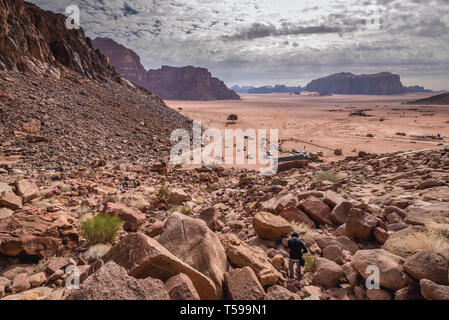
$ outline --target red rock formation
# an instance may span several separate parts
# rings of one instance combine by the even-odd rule
[[[400,81],[400,77],[401,76],[386,72],[381,73],[364,75],[355,75],[351,73],[341,73],[335,74],[322,78],[314,80],[307,85],[306,91],[325,93],[346,94],[369,94],[376,95],[399,94],[404,93],[404,87]]]
[[[208,69],[189,66],[177,68],[177,67],[162,66],[162,68],[157,70],[150,70],[148,73],[149,77],[147,87],[153,92],[157,94],[164,99],[175,100],[236,100],[240,99],[239,95],[233,91],[227,88],[223,82],[217,78],[212,77]]]
[[[115,66],[117,72],[125,78],[139,85],[144,86],[147,79],[147,72],[140,61],[140,57],[133,51],[109,38],[97,38],[92,41],[94,48],[99,50],[107,55],[112,65]]]
[[[17,70],[34,74],[51,74],[59,78],[59,70],[63,67],[76,71],[91,78],[100,79],[113,79],[120,82],[120,77],[109,63],[107,57],[99,51],[94,50],[90,39],[86,37],[82,29],[67,29],[65,25],[66,16],[43,10],[33,4],[18,0],[0,0],[0,70]]]

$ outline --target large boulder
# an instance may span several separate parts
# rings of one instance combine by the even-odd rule
[[[410,282],[410,280],[403,269],[403,267],[405,260],[401,257],[395,255],[387,251],[380,249],[376,249],[372,250],[360,250],[356,252],[352,259],[351,264],[360,274],[365,280],[372,274],[367,272],[367,268],[371,266],[375,266],[379,268],[380,274],[380,286],[396,291],[406,287]]]
[[[331,213],[331,219],[335,224],[339,225],[343,225],[346,221],[348,217],[349,213],[349,211],[353,208],[353,204],[352,203],[347,201],[343,201],[334,207]]]
[[[144,279],[148,277],[156,278],[165,281],[174,276],[180,273],[186,274],[192,281],[198,293],[203,300],[214,300],[218,298],[216,287],[213,281],[172,254],[163,246],[154,239],[140,233],[134,233],[125,237],[108,252],[103,258],[104,262],[113,261],[122,266],[128,271],[129,275],[139,279]]]
[[[265,297],[265,292],[256,275],[253,270],[249,267],[243,267],[245,268],[231,270],[224,275],[226,290],[228,298],[232,300],[263,300]]]
[[[190,200],[190,196],[182,189],[171,189],[169,195],[167,202],[168,200],[168,203],[177,204],[181,204],[185,202]]]
[[[146,220],[146,215],[139,210],[135,208],[128,207],[121,203],[113,203],[111,202],[106,204],[104,211],[109,214],[117,216],[124,221],[124,229],[131,231],[136,231],[140,225],[142,225]]]
[[[56,255],[60,255],[65,249],[72,248],[78,243],[79,237],[78,232],[74,226],[75,222],[71,217],[60,212],[54,213],[49,213],[35,209],[18,212],[5,219],[0,219],[0,253],[9,256],[36,256],[42,258],[48,258]]]
[[[18,196],[22,196],[23,202],[23,203],[27,203],[32,200],[39,197],[41,193],[39,189],[35,183],[28,180],[20,180],[15,183]]]
[[[338,205],[345,201],[345,199],[337,193],[331,190],[329,190],[325,192],[323,202],[332,208],[333,208]]]
[[[272,285],[278,282],[278,280],[283,276],[277,271],[268,258],[265,252],[261,248],[249,245],[241,240],[235,235],[231,234],[221,235],[222,243],[231,264],[236,267],[243,268],[247,266],[251,267],[256,274],[260,282],[263,286]]]
[[[165,224],[164,230],[158,239],[158,242],[174,255],[209,278],[215,283],[219,297],[222,295],[222,286],[224,273],[227,271],[227,259],[225,251],[220,241],[203,220],[191,218],[179,213],[173,213],[167,220]]]
[[[283,209],[278,212],[278,215],[286,220],[291,223],[293,222],[295,223],[304,224],[309,226],[313,228],[315,228],[315,224],[304,212],[299,209],[295,207],[290,207]]]
[[[448,284],[448,262],[445,258],[427,251],[423,250],[409,257],[405,261],[404,266],[404,270],[413,277],[418,280],[427,279],[439,284],[445,285]]]
[[[66,300],[170,300],[170,298],[164,284],[161,280],[155,279],[148,277],[144,279],[137,279],[128,275],[126,269],[111,261],[107,263],[95,273],[91,275],[81,284],[80,289],[74,291]]]
[[[341,266],[334,262],[324,258],[316,258],[315,260],[313,277],[313,281],[315,285],[322,286],[326,288],[333,288],[345,274],[343,269]]]
[[[369,240],[371,236],[373,230],[376,226],[377,222],[374,216],[362,210],[354,208],[350,210],[346,223],[346,234],[355,239],[365,240]]]
[[[277,241],[281,241],[285,236],[293,232],[293,229],[289,222],[283,218],[267,212],[259,212],[254,216],[253,221],[253,226],[256,234],[262,238],[265,239]]]
[[[449,286],[445,286],[436,284],[430,280],[424,279],[420,281],[421,294],[425,299],[434,300],[449,300]]]
[[[168,292],[172,300],[201,300],[192,282],[188,276],[182,273],[181,273],[169,279],[165,284]]]
[[[0,193],[0,207],[4,207],[8,208],[12,210],[17,210],[22,208],[23,206],[22,198],[11,191],[4,191]]]
[[[278,213],[282,210],[288,208],[296,207],[297,205],[297,199],[293,194],[284,192],[282,192],[270,199],[261,203],[261,208],[260,206],[261,211],[263,211],[273,213]]]
[[[332,224],[331,215],[330,216],[331,211],[329,207],[324,203],[320,201],[307,200],[299,204],[300,209],[304,211],[312,220],[319,224],[326,224],[330,225]]]

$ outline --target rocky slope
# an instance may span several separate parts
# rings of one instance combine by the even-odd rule
[[[305,90],[307,91],[324,93],[345,94],[358,94],[379,95],[400,94],[417,90],[420,92],[425,92],[424,88],[420,87],[404,87],[400,80],[400,76],[393,73],[385,72],[374,74],[355,75],[351,73],[343,73],[345,72],[335,74],[322,78],[311,81],[307,86]]]
[[[183,67],[173,67],[163,66],[162,69],[145,71],[144,67],[140,64],[140,59],[136,53],[108,38],[98,38],[93,41],[94,47],[105,53],[116,68],[117,72],[127,79],[143,87],[164,99],[177,100],[224,100],[241,99],[234,91],[227,88],[225,84],[217,78],[213,77],[207,69],[189,66]]]
[[[94,48],[99,50],[107,55],[111,64],[115,67],[117,72],[125,78],[132,82],[145,87],[146,82],[148,77],[147,72],[140,61],[140,57],[133,51],[109,38],[95,38],[92,42]]]
[[[410,102],[407,103],[409,104],[413,104],[432,105],[449,105],[449,93],[444,93],[442,94],[436,95],[431,97],[418,100]]]

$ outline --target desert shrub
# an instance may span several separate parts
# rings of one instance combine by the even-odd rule
[[[36,273],[45,272],[45,271],[50,263],[51,262],[55,259],[57,258],[55,257],[51,257],[49,258],[45,258],[38,261],[38,263],[34,265],[34,273]]]
[[[141,198],[137,198],[137,199],[132,200],[130,204],[131,206],[142,211],[143,211],[150,206],[150,203],[146,200]]]
[[[81,227],[81,235],[86,238],[86,239],[90,245],[94,245],[102,243],[110,243],[112,244],[116,242],[119,232],[124,223],[119,217],[101,213],[94,217],[86,220],[82,222]]]
[[[449,241],[446,235],[449,231],[449,218],[441,216],[440,216],[428,221],[424,230],[412,233],[397,241],[387,241],[384,247],[387,250],[399,256],[406,257],[422,250],[426,250],[445,257],[445,258],[449,259]]]
[[[162,185],[158,187],[158,190],[157,197],[163,199],[161,198],[165,198],[168,195],[169,191],[169,187],[167,186]]]
[[[192,210],[186,205],[187,206],[182,206],[184,207],[180,208],[180,212],[185,215],[189,216],[192,215]]]
[[[306,255],[304,256],[305,264],[304,268],[305,272],[313,272],[315,260],[315,256],[311,255]]]
[[[316,173],[315,178],[318,181],[328,181],[335,182],[340,178],[338,174],[338,173],[331,171],[320,171]]]
[[[311,227],[305,224],[294,222],[292,222],[291,225],[293,229],[293,231],[299,234],[299,238],[304,242],[306,246],[310,246],[314,243],[313,236],[313,231]]]

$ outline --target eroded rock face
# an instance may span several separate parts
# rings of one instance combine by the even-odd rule
[[[192,267],[180,260],[154,239],[140,233],[130,234],[124,238],[109,251],[102,259],[106,262],[113,261],[122,266],[127,270],[129,275],[139,279],[144,279],[148,277],[156,278],[165,281],[174,276],[180,273],[186,274],[192,281],[198,293],[203,300],[214,300],[218,298],[217,290],[213,281]]]
[[[13,215],[5,219],[0,220],[0,253],[10,256],[26,255],[31,256],[37,256],[43,258],[47,258],[61,253],[66,249],[71,247],[78,242],[79,236],[77,231],[71,221],[72,218],[61,213],[49,213],[43,212],[37,209],[32,209],[18,212]]]
[[[40,75],[46,74],[58,77],[57,69],[63,66],[91,78],[102,79],[114,79],[118,81],[120,77],[116,74],[113,67],[108,64],[107,57],[99,51],[95,51],[89,38],[87,38],[82,30],[68,30],[65,25],[66,16],[41,9],[33,4],[19,0],[1,0],[0,5],[0,23],[3,27],[0,31],[0,67],[3,66],[7,69],[14,69]],[[21,23],[13,23],[18,20]]]
[[[107,263],[95,273],[90,276],[81,284],[81,288],[73,292],[66,300],[171,300],[163,282],[159,280],[148,277],[144,279],[136,279],[128,275],[126,269],[111,261]]]
[[[220,241],[203,220],[191,218],[179,213],[173,213],[168,219],[165,224],[164,230],[158,239],[158,242],[174,255],[209,278],[215,283],[219,296],[222,296],[222,290],[223,276],[227,269],[227,259],[225,251]]]

